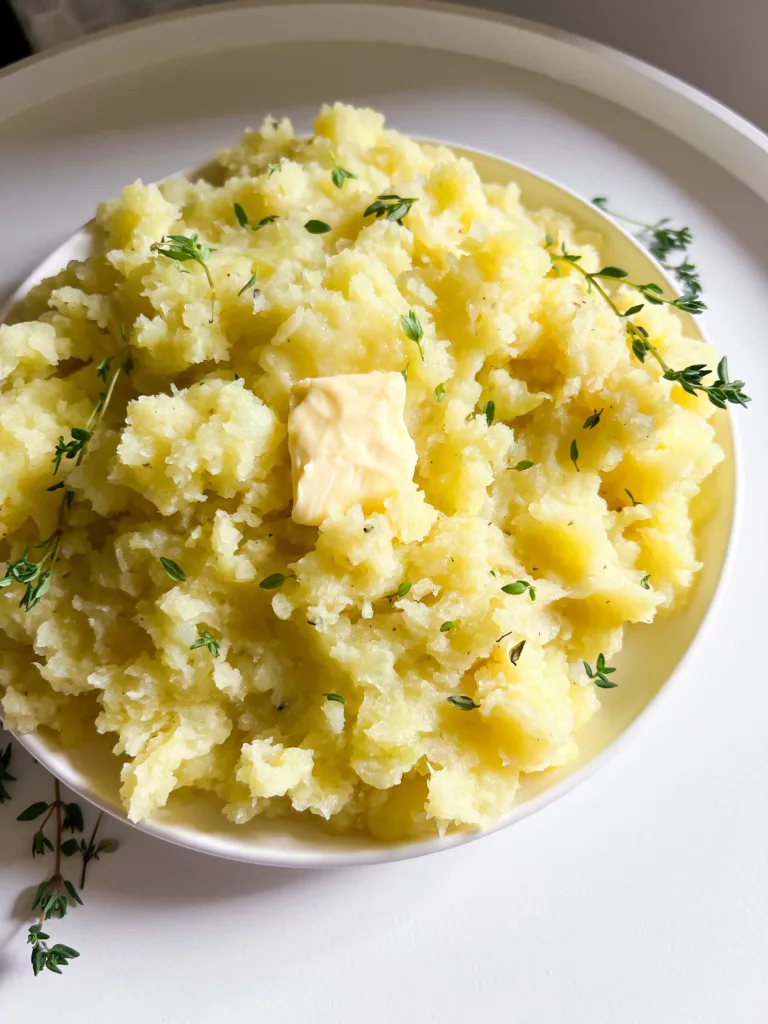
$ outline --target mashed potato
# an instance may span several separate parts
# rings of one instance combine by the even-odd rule
[[[379,113],[339,106],[321,111],[312,140],[296,138],[289,123],[269,121],[221,155],[210,181],[134,184],[98,211],[98,254],[37,287],[0,334],[0,557],[14,562],[53,534],[58,549],[46,594],[27,611],[22,580],[0,589],[0,691],[5,725],[22,733],[46,726],[76,744],[95,730],[114,736],[125,806],[133,821],[148,817],[182,786],[214,791],[231,821],[299,812],[318,816],[338,831],[396,838],[488,825],[511,808],[521,776],[563,764],[575,755],[577,730],[598,708],[597,692],[581,664],[619,651],[624,623],[647,622],[682,602],[699,566],[689,506],[720,457],[709,419],[714,410],[633,359],[622,324],[575,272],[553,273],[545,241],[547,231],[597,270],[595,237],[579,236],[564,216],[524,210],[516,187],[483,184],[469,161],[386,129]],[[405,422],[419,457],[412,482],[374,513],[355,506],[315,527],[294,523],[287,427],[292,388],[302,379],[376,371],[407,375]],[[636,319],[671,364],[714,363],[711,350],[684,335],[676,313],[648,305]],[[119,367],[113,395],[81,458],[64,458],[54,480],[53,449],[85,424]],[[195,234],[210,248],[206,264],[174,261],[149,248],[164,236]],[[417,199],[401,222],[363,214],[378,194]],[[411,309],[424,331],[418,345],[401,325]],[[311,234],[308,220],[325,221],[331,230]],[[602,409],[598,426],[586,430],[585,418]],[[351,172],[338,188],[335,165]]]

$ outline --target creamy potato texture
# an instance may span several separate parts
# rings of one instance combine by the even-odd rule
[[[29,611],[18,604],[25,590],[17,580],[0,590],[0,689],[4,722],[21,733],[47,726],[75,745],[97,730],[114,738],[125,806],[134,821],[150,815],[183,786],[214,791],[232,821],[293,813],[317,816],[333,829],[395,839],[490,824],[511,807],[521,776],[562,764],[575,755],[578,729],[599,706],[581,663],[619,652],[624,623],[647,622],[682,602],[698,568],[690,504],[720,457],[705,398],[692,398],[632,357],[621,323],[575,272],[553,272],[545,241],[547,231],[597,270],[600,244],[554,212],[524,210],[516,187],[481,183],[471,162],[387,129],[379,113],[337,106],[321,111],[312,140],[298,138],[287,121],[267,123],[221,155],[209,181],[130,185],[97,213],[97,253],[35,289],[0,333],[0,558],[15,561],[53,533],[61,515],[60,560],[53,564],[49,591]],[[371,510],[354,505],[314,527],[295,523],[287,430],[292,390],[301,380],[377,371],[407,374],[404,420],[417,452],[416,469],[399,492]],[[687,337],[675,312],[647,305],[637,319],[671,365],[715,362],[708,347]],[[57,439],[86,424],[109,378],[126,360],[121,324],[130,358],[81,461],[65,458],[54,480],[52,458]],[[193,235],[210,248],[206,264],[174,261],[149,247],[166,235]],[[416,199],[401,222],[363,213],[382,193]],[[418,345],[402,326],[411,309],[424,331]],[[175,561],[185,578],[170,579],[159,558]],[[352,172],[339,189],[331,176],[336,164]],[[501,588],[520,579],[534,588],[510,595]],[[478,706],[464,711],[447,700],[461,694]],[[317,235],[304,227],[313,218],[331,226]],[[260,584],[275,573],[287,578],[270,590]],[[598,425],[585,430],[585,418],[602,409]],[[207,632],[217,644],[192,647]],[[515,665],[508,652],[526,641]]]

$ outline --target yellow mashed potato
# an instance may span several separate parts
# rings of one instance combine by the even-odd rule
[[[624,623],[646,622],[683,601],[698,568],[690,504],[722,454],[713,439],[710,403],[688,396],[632,357],[622,324],[575,272],[552,272],[546,232],[598,269],[597,243],[555,212],[524,210],[516,187],[481,183],[471,162],[386,129],[379,113],[339,106],[321,111],[312,140],[296,137],[288,121],[270,121],[221,154],[210,182],[134,183],[99,209],[97,253],[35,289],[0,333],[0,558],[15,561],[63,524],[48,594],[27,611],[19,581],[0,590],[0,691],[5,724],[23,734],[44,725],[74,744],[96,731],[113,735],[130,819],[147,818],[182,786],[214,791],[231,821],[299,812],[318,816],[336,829],[396,838],[488,825],[511,808],[521,776],[563,764],[575,755],[577,730],[598,708],[597,692],[581,664],[619,651]],[[375,371],[407,371],[405,422],[419,456],[412,484],[368,516],[358,505],[316,527],[294,523],[287,425],[292,386],[307,378]],[[676,313],[648,305],[637,318],[670,364],[714,363],[709,348],[685,336]],[[122,324],[134,369],[121,375],[82,462],[65,458],[54,481],[52,457],[58,439],[85,425],[105,385],[101,380],[123,359]],[[165,235],[194,233],[211,248],[206,270],[194,261],[177,264],[149,248]],[[417,198],[402,223],[362,215],[378,194]],[[400,321],[412,309],[423,328],[423,357]],[[313,235],[304,226],[311,218],[329,223],[331,231]],[[159,558],[181,566],[185,579],[170,579]],[[501,588],[519,579],[535,588],[511,595]],[[272,590],[259,584],[275,572],[290,577]],[[336,164],[352,173],[338,188],[331,175]],[[447,701],[455,695],[472,698],[469,711]],[[585,430],[585,418],[603,409],[598,426]],[[524,640],[516,665],[508,655]]]

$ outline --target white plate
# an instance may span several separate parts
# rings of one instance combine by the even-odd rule
[[[617,208],[649,220],[667,214],[691,225],[710,311],[703,320],[716,344],[729,354],[733,370],[756,389],[768,362],[765,346],[758,343],[768,293],[766,243],[758,228],[766,219],[768,149],[758,131],[682,84],[601,47],[502,18],[388,5],[283,3],[279,6],[219,8],[122,30],[24,66],[0,79],[0,219],[5,231],[0,286],[8,293],[65,236],[89,217],[96,203],[136,176],[155,180],[179,166],[195,164],[267,113],[289,114],[303,131],[321,101],[338,99],[378,107],[402,130],[484,150],[535,168],[585,195],[610,194]],[[736,411],[743,433],[745,500],[732,583],[720,596],[710,638],[687,663],[702,678],[747,666],[759,608],[742,600],[754,572],[766,565],[766,545],[760,525],[760,439],[766,436],[766,410],[755,402],[748,412]],[[231,834],[213,814],[189,828],[168,813],[146,827],[154,833],[218,855],[276,864],[348,863],[415,855],[464,840],[385,848],[355,842],[323,849],[283,831]],[[656,625],[643,641],[646,677],[627,678],[612,707],[601,715],[601,735],[582,738],[586,755],[595,755],[636,719],[688,643],[701,612],[684,627]],[[109,794],[84,787],[78,764],[34,740],[35,755],[90,797],[109,806]],[[510,818],[515,820],[565,791],[587,773],[584,768],[521,804]],[[721,546],[716,542],[703,595],[715,587]],[[605,760],[605,752],[590,761],[590,769]],[[655,123],[628,111],[644,111]]]

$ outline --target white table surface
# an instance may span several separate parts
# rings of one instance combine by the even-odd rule
[[[327,872],[281,871],[222,862],[180,850],[113,822],[103,832],[120,839],[122,849],[92,866],[84,906],[51,927],[52,935],[83,954],[63,977],[32,978],[24,943],[30,895],[45,871],[28,853],[33,826],[16,824],[13,817],[29,802],[51,795],[51,779],[17,749],[12,802],[0,807],[0,1022],[14,1024],[47,1016],[64,1024],[199,1024],[256,1021],[332,1024],[447,1024],[764,1024],[768,1019],[768,806],[764,783],[768,767],[768,695],[758,647],[748,627],[763,592],[758,589],[727,635],[695,659],[662,708],[607,768],[557,804],[499,834],[439,856],[392,865]],[[93,176],[96,186],[76,177],[83,150],[96,152],[97,135],[71,136],[64,113],[57,138],[45,141],[66,181],[65,202],[42,192],[38,216],[46,228],[31,239],[7,194],[0,207],[17,249],[0,276],[6,287],[92,206],[90,188],[111,189],[136,170],[135,138],[152,150],[158,174],[167,171],[157,139],[168,137],[172,99],[166,95],[143,123],[129,118],[126,106],[94,103],[86,119],[111,136],[110,158]],[[225,117],[198,92],[192,133],[172,132],[181,167],[196,148],[226,137],[240,112]],[[35,120],[11,127],[0,162],[44,183],[49,170],[35,162]],[[718,171],[708,171],[691,202],[717,206]],[[754,268],[744,265],[744,282],[768,257],[762,232],[754,228]],[[725,221],[711,241],[729,245]],[[403,93],[402,123],[408,129],[408,93]],[[669,163],[686,156],[671,145]],[[757,554],[740,551],[742,566]],[[734,209],[747,200],[736,190]]]

